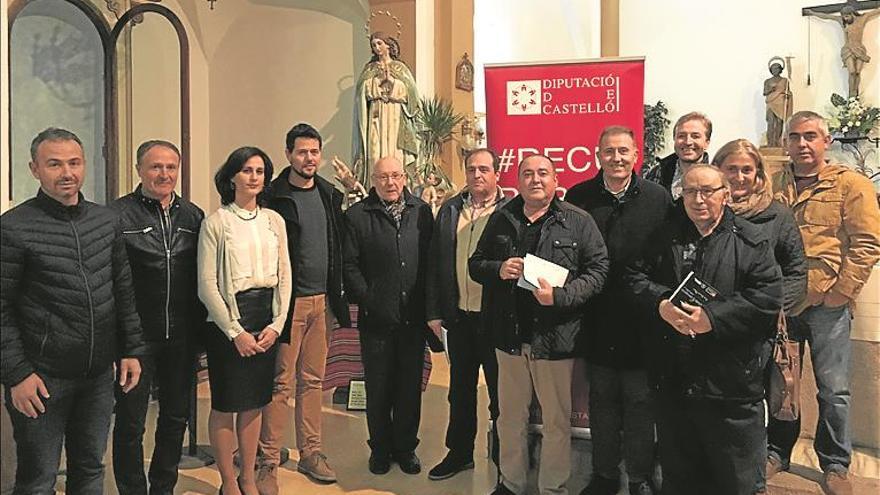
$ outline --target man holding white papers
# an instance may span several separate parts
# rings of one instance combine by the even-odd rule
[[[556,198],[557,177],[553,162],[543,154],[526,157],[519,165],[519,195],[492,214],[469,264],[471,278],[483,285],[482,297],[483,321],[492,337],[499,368],[498,389],[500,414],[497,423],[500,440],[500,463],[501,479],[493,494],[525,494],[528,465],[527,432],[531,399],[534,390],[542,410],[543,435],[538,486],[541,494],[568,494],[566,486],[570,473],[571,380],[575,342],[581,326],[582,308],[588,299],[601,291],[609,266],[605,245],[593,219],[583,211]],[[562,284],[555,287],[539,272],[536,290],[518,288],[518,281],[524,274],[526,255],[533,255],[560,266],[568,272]],[[536,268],[541,271],[540,261]]]
[[[632,265],[626,276],[634,296],[635,310],[653,318],[644,335],[653,351],[648,370],[658,392],[657,424],[663,480],[663,493],[688,494],[751,495],[764,486],[764,465],[766,458],[766,432],[764,426],[764,371],[768,362],[782,299],[782,278],[768,239],[759,227],[735,215],[726,205],[730,192],[723,174],[716,167],[696,163],[684,175],[682,193],[685,214],[677,213],[666,221],[660,234],[649,242],[646,257]],[[706,296],[704,305],[681,303],[681,309],[671,302],[673,290],[692,272],[695,284],[714,288],[718,294]]]
[[[566,201],[587,211],[594,219],[606,243],[611,263],[607,282],[603,291],[585,305],[581,352],[589,361],[589,412],[592,441],[592,479],[581,495],[616,495],[620,487],[620,460],[624,457],[630,495],[650,495],[656,492],[652,480],[654,457],[654,402],[649,385],[640,333],[644,323],[632,309],[623,277],[626,265],[638,258],[650,238],[659,232],[671,204],[670,194],[660,185],[639,177],[632,171],[639,155],[632,129],[620,126],[610,126],[603,130],[599,138],[599,151],[596,155],[602,171],[598,175],[571,188],[566,195]]]
[[[444,459],[429,472],[429,480],[442,480],[473,467],[473,452],[477,429],[477,387],[481,366],[488,389],[490,418],[494,420],[498,418],[497,389],[497,363],[491,339],[481,323],[481,303],[482,287],[468,276],[468,259],[474,251],[492,213],[507,201],[497,184],[500,163],[497,154],[489,149],[481,148],[470,151],[465,160],[467,188],[444,203],[438,213],[431,242],[431,262],[428,267],[426,307],[427,325],[442,340],[444,326],[448,335],[444,342],[450,366],[449,405],[449,422],[446,435],[446,447],[450,450]],[[497,461],[497,441],[493,446],[493,459]]]

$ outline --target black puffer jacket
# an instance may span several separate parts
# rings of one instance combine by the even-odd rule
[[[550,216],[542,226],[536,252],[537,256],[567,268],[570,272],[564,286],[555,288],[553,292],[554,302],[552,306],[539,306],[533,328],[531,346],[533,356],[537,359],[563,359],[573,357],[576,339],[580,330],[583,307],[587,300],[601,291],[609,269],[609,262],[605,245],[593,219],[583,210],[554,198],[550,206]],[[524,227],[516,213],[517,209],[522,211],[525,201],[518,195],[492,214],[474,253],[469,260],[469,273],[474,280],[483,285],[482,302],[482,318],[487,329],[491,334],[496,348],[510,354],[520,354],[521,348],[516,311],[516,280],[501,280],[499,274],[501,263],[512,256],[521,256],[527,248],[517,245]]]
[[[644,368],[643,350],[640,328],[645,324],[637,312],[632,311],[628,299],[628,289],[623,278],[626,266],[640,257],[649,240],[659,232],[671,206],[671,197],[660,185],[632,175],[630,184],[622,198],[618,199],[605,188],[602,173],[593,178],[577,185],[567,191],[566,200],[590,213],[597,225],[607,246],[610,263],[608,278],[603,291],[587,302],[585,308],[582,334],[580,340],[579,351],[593,363],[619,369]]]
[[[404,190],[405,204],[399,229],[380,201],[375,189],[371,189],[367,197],[349,208],[345,213],[346,231],[343,253],[346,285],[349,298],[358,304],[358,327],[360,331],[387,332],[396,327],[418,327],[425,331],[425,285],[427,272],[428,254],[433,225],[433,218],[429,205]]]
[[[654,324],[645,327],[647,345],[650,349],[652,378],[664,393],[692,397],[752,403],[764,398],[763,371],[770,356],[771,344],[782,299],[782,279],[768,240],[759,227],[734,215],[726,208],[721,222],[709,236],[701,238],[690,219],[680,210],[669,219],[661,236],[649,243],[651,250],[648,256],[630,266],[626,273],[636,307]],[[713,330],[692,338],[681,334],[660,318],[658,308],[660,301],[669,297],[684,277],[683,260],[686,247],[693,244],[696,249],[693,270],[697,277],[716,288],[721,296],[703,306]]]
[[[148,344],[167,343],[174,345],[186,345],[196,333],[206,319],[206,312],[197,295],[197,255],[198,235],[204,214],[201,209],[185,199],[175,196],[166,213],[158,201],[144,196],[140,184],[135,191],[113,202],[111,206],[119,213],[135,290],[137,306],[144,330],[144,339]]]
[[[316,187],[325,209],[327,221],[327,244],[329,255],[327,281],[327,297],[329,306],[341,327],[351,327],[349,312],[344,290],[342,260],[342,243],[344,218],[342,212],[343,194],[328,181],[319,176],[315,176]],[[289,181],[290,166],[280,172],[272,184],[268,207],[276,211],[284,219],[290,248],[290,256],[293,281],[297,276],[297,271],[294,266],[294,249],[298,244],[301,230],[297,206],[290,194],[291,189]],[[288,318],[281,336],[282,341],[289,342],[291,324],[290,319],[294,311],[295,297],[291,290],[291,301],[288,312]]]
[[[0,332],[0,356],[3,385],[13,386],[34,372],[62,378],[92,377],[104,372],[118,358],[141,356],[144,351],[140,321],[136,311],[130,270],[117,214],[111,209],[80,199],[76,206],[67,207],[41,192],[35,197],[0,216],[0,259],[2,263],[0,306],[2,325]]]
[[[807,286],[807,266],[802,237],[791,210],[774,200],[765,210],[747,220],[761,227],[769,239],[776,261],[782,270],[783,282],[784,308],[787,312],[802,301],[806,294]]]

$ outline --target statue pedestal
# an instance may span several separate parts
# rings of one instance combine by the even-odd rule
[[[767,175],[771,177],[780,171],[790,160],[785,149],[784,148],[761,146],[759,151],[763,159]]]

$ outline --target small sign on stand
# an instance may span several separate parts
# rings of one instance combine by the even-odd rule
[[[365,381],[361,380],[351,380],[349,384],[349,388],[347,406],[347,410],[366,410],[367,397],[366,394]]]

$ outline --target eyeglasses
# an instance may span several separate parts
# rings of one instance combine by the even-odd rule
[[[396,182],[404,178],[404,174],[395,172],[395,173],[390,174],[376,175],[372,175],[373,180],[380,182],[385,182],[392,181]]]
[[[717,192],[725,188],[726,186],[722,185],[715,188],[686,188],[682,190],[682,195],[687,197],[690,199],[695,199],[699,195],[702,199],[706,199],[712,196]]]

